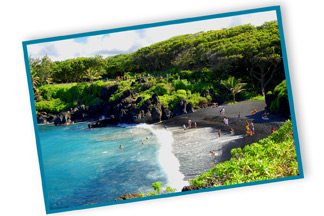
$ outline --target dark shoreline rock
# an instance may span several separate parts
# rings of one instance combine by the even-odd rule
[[[115,201],[126,200],[128,199],[141,198],[142,196],[138,194],[128,194],[120,196],[117,200],[116,198]]]

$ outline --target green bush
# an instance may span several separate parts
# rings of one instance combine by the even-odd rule
[[[153,91],[160,96],[162,96],[166,94],[170,94],[170,93],[172,89],[170,85],[162,83],[160,83],[155,86]]]
[[[270,111],[274,113],[278,113],[280,109],[284,109],[288,111],[289,111],[288,93],[287,88],[286,80],[284,80],[278,85],[277,85],[273,91],[272,95],[276,96],[275,97],[275,99],[271,102],[270,107]]]

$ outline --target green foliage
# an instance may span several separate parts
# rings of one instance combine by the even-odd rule
[[[63,102],[59,98],[48,101],[44,101],[36,102],[35,106],[37,111],[40,112],[42,112],[57,113],[67,108],[69,108],[71,107],[67,104]]]
[[[157,84],[154,88],[153,91],[160,96],[162,96],[166,94],[170,94],[171,90],[172,92],[172,87],[170,85],[162,83]]]
[[[162,191],[161,187],[161,183],[160,182],[156,182],[152,184],[152,188],[155,190],[152,192],[148,192],[147,191],[146,196],[154,196],[164,194],[171,193],[176,191],[176,189],[169,187],[167,187],[162,193],[161,189]],[[141,197],[144,197],[144,193],[140,193]]]
[[[259,100],[264,101],[265,100],[265,96],[256,96],[249,99],[250,100]]]
[[[225,86],[232,94],[233,98],[233,102],[235,102],[235,95],[246,89],[243,89],[243,87],[247,84],[245,83],[241,83],[241,79],[235,79],[235,77],[231,76],[226,80],[221,80],[221,84]]]
[[[218,164],[213,168],[192,180],[190,183],[196,186],[202,186],[206,184],[211,184],[215,187],[225,185],[230,185],[256,181],[299,175],[296,153],[293,136],[292,125],[291,121],[289,119],[280,129],[267,138],[263,139],[258,142],[245,147],[243,149],[239,148],[231,150],[232,158],[228,161]]]
[[[160,193],[161,189],[161,183],[160,182],[156,182],[152,184],[153,189],[159,193]]]
[[[271,103],[270,107],[270,111],[274,113],[278,113],[278,111],[282,105],[282,103],[288,103],[288,94],[286,80],[283,80],[280,84],[276,86],[272,93],[275,97],[275,98]]]
[[[52,113],[57,113],[77,105],[94,105],[102,100],[100,97],[101,95],[101,90],[103,86],[111,83],[109,82],[98,81],[91,84],[89,83],[68,84],[62,85],[58,84],[54,85],[52,84],[48,85],[44,85],[39,88],[39,93],[41,97],[36,103],[36,110],[41,113],[42,111]]]

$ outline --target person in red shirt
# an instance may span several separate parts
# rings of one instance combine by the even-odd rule
[[[271,133],[274,133],[274,128],[272,126]]]

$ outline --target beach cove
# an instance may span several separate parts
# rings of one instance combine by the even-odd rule
[[[266,105],[264,101],[245,101],[234,104],[223,105],[215,108],[213,107],[202,108],[192,113],[180,115],[168,120],[159,123],[157,125],[166,126],[168,130],[172,131],[174,139],[173,148],[174,155],[178,158],[180,165],[180,170],[185,176],[185,180],[189,181],[194,178],[213,167],[217,164],[229,160],[231,157],[230,151],[234,148],[242,148],[247,145],[257,142],[261,139],[268,137],[271,133],[272,127],[276,130],[280,128],[287,119],[283,117],[273,114],[269,114],[269,120],[263,120],[262,115],[264,114]],[[249,123],[253,122],[255,126],[255,134],[252,136],[245,136],[245,125],[246,119]],[[188,126],[188,120],[197,123],[197,128],[194,128],[193,123],[191,128],[183,129],[184,124]],[[229,126],[224,126],[224,117],[229,118]],[[218,108],[225,108],[225,114],[221,115]],[[230,134],[230,128],[234,128],[234,134]],[[241,115],[241,121],[238,120],[238,111]],[[221,137],[218,136],[218,129],[221,129]],[[254,115],[250,112],[255,110],[259,110]],[[214,151],[216,155],[212,156],[209,151]]]

